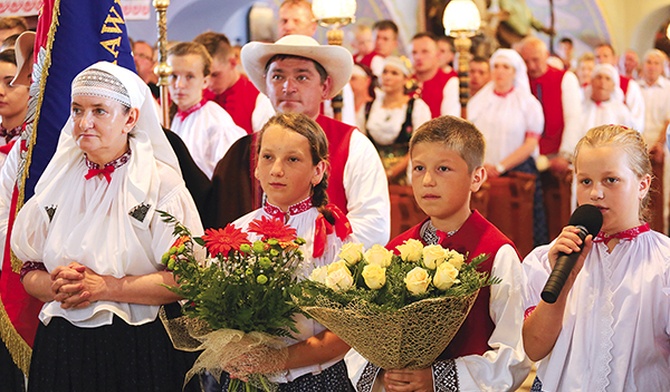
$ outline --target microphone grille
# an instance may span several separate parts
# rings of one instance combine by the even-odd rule
[[[603,223],[603,219],[601,211],[595,206],[589,204],[585,204],[578,207],[571,216],[569,221],[569,225],[578,226],[582,226],[586,228],[589,234],[597,235],[601,228]]]

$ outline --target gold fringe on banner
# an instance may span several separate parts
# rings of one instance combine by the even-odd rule
[[[0,301],[0,337],[4,343],[17,367],[28,377],[32,351],[31,347],[30,347],[16,330],[11,321],[1,300]]]
[[[31,163],[33,148],[36,142],[37,134],[37,127],[44,97],[43,93],[45,89],[49,70],[52,61],[51,54],[58,24],[58,18],[60,15],[60,0],[56,0],[53,7],[52,21],[47,37],[46,48],[42,48],[38,54],[38,60],[36,64],[39,68],[39,79],[33,82],[39,85],[36,109],[34,121],[28,125],[28,129],[32,128],[28,136],[26,156],[23,162],[19,165],[20,171],[17,178],[18,196],[16,208],[16,215],[22,207],[25,199],[25,184],[29,174],[29,168]],[[13,272],[20,273],[22,262],[12,254],[11,264]],[[42,55],[44,52],[45,56],[42,62]],[[33,85],[30,89],[33,90]]]

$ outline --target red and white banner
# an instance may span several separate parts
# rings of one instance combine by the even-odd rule
[[[42,0],[0,0],[0,17],[5,16],[31,16],[38,15]],[[148,20],[152,11],[151,0],[119,0],[126,20]]]
[[[0,16],[24,16],[37,15],[39,11],[42,1],[40,0],[0,0]]]

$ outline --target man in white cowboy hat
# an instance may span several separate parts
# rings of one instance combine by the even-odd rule
[[[317,24],[310,1],[304,0],[284,0],[280,6],[278,16],[278,36],[280,39],[288,35],[303,35],[313,37],[316,32]],[[347,82],[343,87],[341,93],[342,104],[341,109],[341,121],[354,126],[357,124],[356,119],[354,99],[353,91]],[[323,101],[322,113],[329,117],[335,118],[334,111],[331,100],[330,99]],[[337,90],[333,92],[333,97],[337,91]]]
[[[320,106],[322,101],[333,97],[349,80],[353,65],[352,55],[340,46],[320,45],[311,37],[300,35],[289,35],[272,44],[253,42],[243,46],[241,53],[242,63],[250,79],[258,89],[269,97],[276,111],[302,113],[312,118],[324,129],[329,141],[330,174],[328,192],[330,201],[346,212],[356,238],[367,247],[376,244],[386,244],[390,234],[390,204],[386,176],[376,151],[370,140],[353,127],[320,114]],[[259,187],[252,174],[254,149],[250,147],[253,141],[250,135],[237,142],[219,163],[214,176],[214,201],[226,211],[219,209],[218,214],[227,213],[229,219],[234,219],[228,211],[237,208],[239,216],[260,206],[258,198]],[[237,192],[230,192],[228,185],[236,180]],[[233,178],[242,171],[249,171],[240,178]],[[219,220],[219,225],[226,220]]]

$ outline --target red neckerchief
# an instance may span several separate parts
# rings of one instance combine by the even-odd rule
[[[593,241],[598,242],[608,243],[611,239],[630,240],[635,239],[639,234],[650,231],[650,227],[648,223],[641,224],[642,225],[632,228],[610,235],[607,234],[601,231],[596,237]]]
[[[6,144],[2,146],[0,146],[0,154],[3,154],[8,155],[15,143],[18,139],[13,139],[15,140],[12,140]]]
[[[129,161],[131,154],[131,150],[127,150],[124,154],[112,161],[106,164],[101,168],[97,163],[91,162],[85,155],[85,160],[88,170],[84,177],[88,180],[100,174],[102,174],[109,184],[111,181],[111,174],[118,168],[122,166]]]
[[[207,99],[203,98],[200,102],[187,109],[183,111],[178,109],[176,115],[174,115],[182,121],[184,121],[189,115],[203,107],[204,105],[207,101]]]
[[[508,95],[514,90],[514,85],[511,89],[505,92],[501,93],[495,91],[495,88],[493,91],[495,95],[500,97],[504,98]]]
[[[313,257],[320,257],[324,254],[328,235],[334,232],[340,240],[343,240],[352,233],[351,225],[343,211],[333,204],[329,204],[324,207],[329,211],[335,220],[334,224],[332,224],[325,218],[323,214],[319,214],[315,222],[315,229],[313,251]]]
[[[1,125],[0,126],[0,137],[4,137],[6,142],[7,143],[8,143],[14,138],[19,135],[22,129],[24,124],[22,124],[18,126],[11,129],[8,129]]]
[[[308,198],[298,203],[292,205],[288,207],[288,212],[284,212],[279,208],[271,204],[266,200],[263,205],[263,210],[268,214],[274,218],[280,220],[285,223],[291,215],[295,215],[308,210],[312,207],[312,201],[310,196]]]

